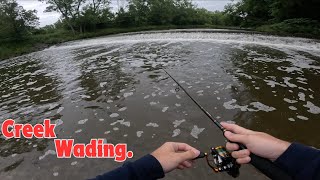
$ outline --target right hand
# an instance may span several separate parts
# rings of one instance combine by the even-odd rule
[[[246,146],[248,148],[243,150],[239,150],[239,144],[227,142],[226,146],[227,150],[232,151],[231,155],[236,159],[239,164],[246,164],[251,161],[250,154],[251,152],[258,156],[269,159],[269,160],[274,161],[287,150],[291,143],[276,138],[268,134],[262,132],[258,132],[246,129],[237,125],[223,122],[221,124],[227,131],[224,135],[229,141],[234,142],[240,143]]]

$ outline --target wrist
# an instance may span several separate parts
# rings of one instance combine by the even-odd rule
[[[271,161],[275,161],[276,160],[288,149],[291,144],[292,143],[286,142],[288,141],[279,140],[278,148],[276,152],[275,151],[275,155],[273,159],[271,159]]]

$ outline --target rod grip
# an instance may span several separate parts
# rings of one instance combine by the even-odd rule
[[[250,155],[251,161],[250,163],[257,169],[262,173],[268,177],[273,180],[292,180],[292,177],[287,174],[286,172],[271,161],[265,158],[263,158],[252,153]],[[240,149],[247,149],[245,145],[237,143],[239,145]]]

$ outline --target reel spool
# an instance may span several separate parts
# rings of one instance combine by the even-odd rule
[[[217,146],[219,147],[212,147],[210,150],[210,154],[206,154],[206,158],[208,165],[212,168],[215,173],[223,172],[227,172],[230,175],[235,178],[239,176],[239,170],[240,166],[236,161],[236,159],[232,157],[230,152],[227,151],[225,147],[221,146]]]

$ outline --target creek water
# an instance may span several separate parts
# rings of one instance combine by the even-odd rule
[[[74,138],[76,143],[89,143],[91,138],[104,138],[111,143],[128,143],[129,150],[134,151],[134,160],[151,152],[164,142],[169,141],[185,142],[206,152],[211,146],[225,145],[225,141],[221,133],[188,97],[182,90],[176,91],[177,85],[162,71],[163,67],[182,84],[195,99],[201,104],[219,121],[231,121],[250,129],[266,132],[289,141],[296,141],[320,148],[320,137],[317,133],[320,126],[320,42],[316,40],[286,37],[280,37],[238,32],[193,31],[162,31],[147,33],[126,34],[69,42],[40,51],[0,62],[0,123],[9,118],[21,123],[39,123],[48,118],[58,123],[56,130],[58,138]],[[94,177],[121,165],[110,159],[56,159],[53,140],[25,139],[12,139],[6,140],[1,135],[0,142],[0,179],[82,179]],[[215,174],[207,166],[205,160],[198,160],[194,168],[184,171],[176,171],[167,175],[165,179],[232,179],[226,173]],[[241,167],[240,179],[267,179],[251,166],[247,165]]]

